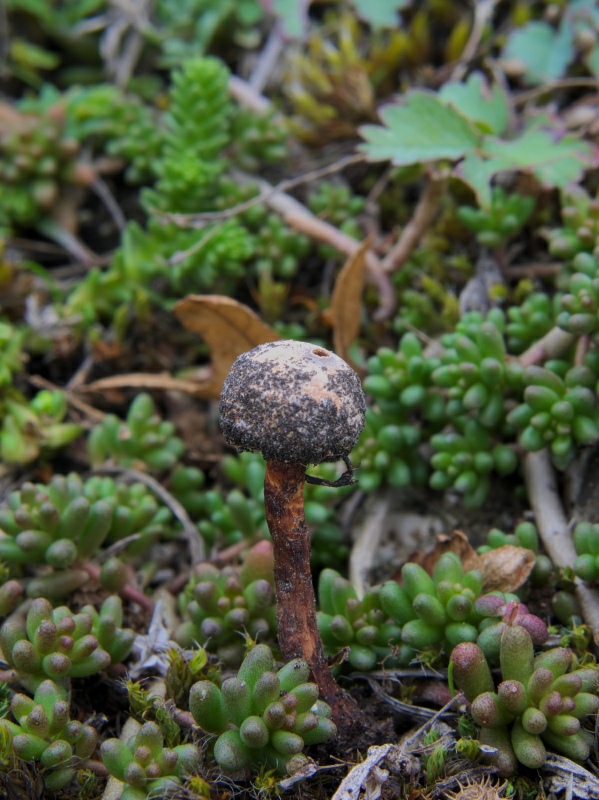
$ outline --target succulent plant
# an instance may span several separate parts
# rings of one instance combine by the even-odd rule
[[[496,748],[496,754],[485,757],[504,775],[513,774],[519,762],[536,770],[544,764],[547,756],[546,746],[576,761],[586,761],[595,736],[581,726],[581,720],[599,710],[599,699],[596,693],[599,682],[597,667],[579,667],[572,651],[566,648],[553,648],[534,657],[533,643],[529,632],[519,624],[507,625],[501,637],[500,662],[502,679],[496,688],[482,650],[474,643],[460,643],[451,654],[453,680],[470,701],[472,717],[480,729],[479,736],[481,743]]]
[[[381,663],[386,667],[408,663],[416,654],[415,650],[402,644],[400,626],[391,621],[387,612],[383,610],[378,588],[369,589],[362,599],[358,599],[356,592],[352,584],[333,569],[323,569],[319,577],[317,623],[327,657],[333,656],[342,648],[348,648],[348,663],[354,670],[368,671]]]
[[[488,662],[494,666],[499,663],[501,642],[503,634],[507,627],[511,625],[519,625],[527,630],[535,646],[543,645],[549,637],[549,632],[546,624],[537,616],[530,613],[526,605],[520,602],[516,596],[508,593],[492,592],[478,598],[475,603],[475,610],[483,618],[479,625],[479,635],[477,639],[477,643],[483,651]]]
[[[516,192],[507,193],[501,186],[494,186],[491,192],[491,205],[487,208],[476,208],[469,206],[460,206],[457,211],[457,215],[460,221],[476,234],[477,241],[485,247],[496,248],[503,246],[507,239],[519,232],[529,219],[535,207],[535,198],[521,195]]]
[[[112,523],[105,542],[111,544],[133,535],[139,537],[127,547],[127,552],[134,554],[145,552],[150,544],[159,538],[172,538],[178,535],[179,528],[169,508],[161,504],[147,486],[140,482],[126,484],[106,476],[93,476],[85,481],[82,488],[85,497],[92,503],[100,501],[107,502],[113,509]],[[67,480],[77,482],[71,474]]]
[[[159,504],[149,489],[141,483],[126,485],[109,477],[93,476],[84,482],[76,472],[66,476],[54,475],[47,485],[27,482],[9,495],[6,505],[0,507],[0,559],[20,572],[26,570],[27,593],[30,597],[43,596],[54,598],[65,597],[89,580],[88,574],[79,564],[95,555],[104,543],[112,543],[135,533],[138,539],[126,548],[132,554],[144,552],[156,538],[176,535],[178,529],[168,508]],[[99,579],[110,590],[115,590],[114,582],[105,582],[103,576],[111,570],[103,569]],[[31,574],[37,565],[52,567],[51,571]],[[116,563],[111,559],[112,573]]]
[[[49,601],[43,598],[33,599],[25,622],[7,620],[0,629],[0,643],[4,657],[9,664],[17,673],[20,683],[30,691],[34,691],[47,677],[56,682],[65,695],[69,678],[86,677],[106,669],[109,665],[125,659],[132,647],[134,635],[131,629],[122,629],[122,607],[120,598],[112,596],[105,600],[99,612],[87,605],[78,613],[72,613],[66,605],[53,609]]]
[[[599,278],[595,269],[591,275],[580,272],[574,273],[569,280],[567,290],[560,298],[561,312],[557,315],[556,324],[562,329],[577,336],[586,335],[595,336],[599,328]]]
[[[19,373],[22,369],[25,357],[23,350],[25,335],[24,329],[20,329],[6,321],[0,319],[0,388],[11,386],[15,375]]]
[[[51,680],[43,680],[36,689],[33,698],[16,692],[13,696],[10,707],[15,723],[5,717],[0,719],[0,726],[12,734],[12,749],[16,756],[25,761],[36,761],[43,769],[44,786],[48,792],[57,792],[66,787],[74,777],[77,770],[85,766],[85,762],[94,752],[97,740],[97,733],[95,729],[76,720],[69,720],[69,706],[60,687]]]
[[[549,238],[549,247],[551,254],[559,258],[572,259],[580,253],[596,255],[599,235],[599,201],[581,193],[569,203],[562,208],[563,227],[551,231]]]
[[[5,397],[0,398],[0,405],[2,420],[2,427],[0,431],[0,458],[6,463],[23,465],[31,463],[41,455],[63,447],[79,436],[83,430],[80,425],[63,421],[67,411],[67,402],[62,392],[56,391],[42,390],[29,402],[19,392],[13,391]]]
[[[253,546],[246,554],[241,568],[227,567],[219,569],[208,563],[201,564],[195,571],[193,578],[178,599],[183,618],[189,618],[180,625],[175,634],[176,641],[183,647],[190,647],[194,641],[216,654],[226,664],[239,665],[243,659],[245,649],[244,636],[249,635],[252,639],[271,640],[276,636],[277,622],[275,601],[272,544],[265,540]]]
[[[191,713],[200,727],[218,737],[214,744],[214,757],[223,770],[233,772],[263,765],[276,769],[280,773],[296,771],[307,761],[302,752],[306,745],[322,743],[336,735],[336,727],[330,718],[331,710],[327,704],[318,699],[319,691],[316,684],[308,682],[310,671],[307,662],[300,658],[291,660],[276,672],[272,652],[266,645],[257,645],[250,650],[243,662],[236,677],[226,679],[220,688],[209,681],[198,681],[190,691],[189,705]]]
[[[124,742],[116,738],[110,738],[103,742],[100,749],[102,760],[109,773],[126,785],[120,794],[121,800],[144,800],[149,796],[164,796],[169,791],[175,791],[181,784],[181,779],[188,773],[196,772],[199,765],[199,752],[196,746],[192,744],[178,745],[171,749],[164,746],[163,734],[156,723],[149,721],[143,724],[134,735]]]
[[[576,575],[585,581],[592,584],[597,582],[599,575],[599,523],[579,522],[575,527],[573,533],[573,540],[577,555],[573,565],[573,569]]]
[[[519,464],[515,450],[508,445],[494,439],[490,431],[476,420],[463,417],[453,420],[453,430],[435,434],[431,437],[430,442],[435,451],[431,458],[432,473],[429,482],[431,487],[438,490],[452,489],[462,495],[464,504],[468,508],[480,507],[488,495],[493,472],[503,475],[511,474]]]
[[[511,353],[519,354],[541,338],[554,326],[559,308],[559,295],[552,298],[547,294],[540,292],[533,292],[519,305],[511,305],[507,310],[506,334],[508,347]]]
[[[21,111],[6,104],[2,106],[3,135],[0,144],[0,178],[4,187],[0,204],[0,224],[4,226],[15,226],[34,223],[52,210],[64,185],[88,185],[93,179],[93,173],[90,168],[78,163],[79,143],[67,134],[65,108],[60,102],[39,113]]]
[[[63,572],[63,580],[69,583],[66,593],[76,588],[73,584],[81,570],[70,569],[75,562],[89,558],[102,545],[111,527],[113,514],[112,508],[104,499],[92,503],[84,496],[82,480],[74,473],[67,477],[55,475],[48,485],[34,484],[27,482],[9,495],[7,504],[0,509],[0,560],[10,564],[46,564]],[[81,584],[87,579],[86,575],[79,575]]]
[[[475,602],[482,592],[482,575],[478,569],[464,573],[460,559],[455,553],[449,552],[443,554],[436,563],[432,578],[420,565],[410,562],[403,565],[401,572],[403,586],[394,581],[386,581],[380,588],[380,601],[383,609],[401,629],[401,642],[417,651],[444,645],[454,646],[463,641],[475,642],[478,636],[478,625],[481,619],[475,608]]]
[[[159,472],[172,469],[184,453],[184,446],[182,440],[174,435],[175,427],[172,422],[163,420],[158,415],[152,398],[148,394],[142,393],[136,397],[129,409],[126,420],[122,421],[114,415],[108,415],[97,425],[93,428],[88,438],[88,454],[92,465],[99,466],[108,460],[125,467],[135,467]]]
[[[476,550],[480,554],[508,545],[517,546],[531,550],[535,555],[535,564],[528,580],[534,586],[546,585],[554,571],[553,564],[548,556],[539,552],[540,546],[539,539],[536,527],[532,522],[525,521],[518,524],[511,535],[496,528],[491,529],[487,535],[487,543]]]
[[[590,444],[599,438],[599,414],[593,390],[596,378],[591,370],[583,366],[570,368],[563,377],[551,368],[548,361],[544,367],[530,366],[525,369],[523,374],[525,385],[523,401],[508,414],[507,422],[520,430],[520,444],[529,451],[537,451],[545,447],[549,447],[554,465],[560,469],[565,469],[575,456],[577,446]]]
[[[197,519],[202,516],[205,508],[204,495],[205,475],[203,471],[195,467],[185,466],[177,466],[170,477],[169,490],[184,507],[192,519]]]

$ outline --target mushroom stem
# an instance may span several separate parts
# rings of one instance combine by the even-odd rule
[[[310,538],[304,515],[304,486],[306,467],[298,462],[267,461],[265,481],[265,504],[266,518],[273,542],[275,585],[277,598],[278,638],[281,653],[286,661],[300,656],[307,661],[322,695],[333,709],[333,718],[337,724],[347,724],[348,720],[355,719],[357,709],[352,699],[338,687],[325,658],[316,620],[316,606],[310,566]]]

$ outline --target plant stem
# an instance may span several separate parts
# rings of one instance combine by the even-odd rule
[[[338,725],[346,725],[356,718],[357,709],[350,697],[340,690],[326,661],[316,621],[316,606],[310,566],[310,538],[304,515],[304,487],[306,467],[301,464],[276,461],[268,461],[265,479],[265,503],[266,517],[273,543],[275,583],[277,599],[278,639],[281,652],[286,661],[300,656],[307,661],[323,697],[333,707],[333,718]]]

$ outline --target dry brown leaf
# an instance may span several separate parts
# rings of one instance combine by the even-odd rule
[[[90,392],[129,388],[154,389],[169,391],[178,391],[206,398],[205,389],[212,381],[200,382],[202,381],[179,380],[166,373],[161,374],[155,373],[132,373],[118,375],[100,379],[91,383],[77,387],[71,391],[80,392]]]
[[[534,566],[535,560],[535,555],[531,550],[513,545],[506,545],[479,555],[481,569],[483,577],[483,592],[495,591],[512,592],[522,586],[529,576]]]
[[[333,339],[334,349],[337,354],[355,368],[349,357],[349,348],[358,335],[360,329],[361,305],[365,282],[366,256],[372,241],[372,237],[368,237],[345,263],[338,276],[333,290],[329,314],[333,328]]]
[[[438,535],[436,538],[436,544],[432,549],[426,552],[421,551],[411,556],[409,560],[422,566],[428,573],[432,575],[435,566],[440,557],[447,552],[455,552],[459,557],[465,572],[474,569],[481,569],[480,557],[472,547],[469,542],[466,536],[462,531],[454,530],[450,536],[444,535]]]
[[[200,335],[207,343],[211,351],[212,377],[202,385],[202,397],[217,399],[220,395],[223,383],[235,359],[241,354],[258,345],[281,339],[277,332],[265,323],[248,307],[228,297],[218,296],[189,295],[177,303],[174,308],[175,315],[186,328]]]

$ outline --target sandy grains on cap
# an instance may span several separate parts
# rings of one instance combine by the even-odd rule
[[[335,460],[349,454],[364,427],[365,400],[359,377],[346,363],[332,352],[309,343],[285,340],[258,346],[237,358],[223,386],[220,405],[221,425],[226,441],[241,450],[260,450],[267,460],[295,461],[313,465],[326,460]]]

